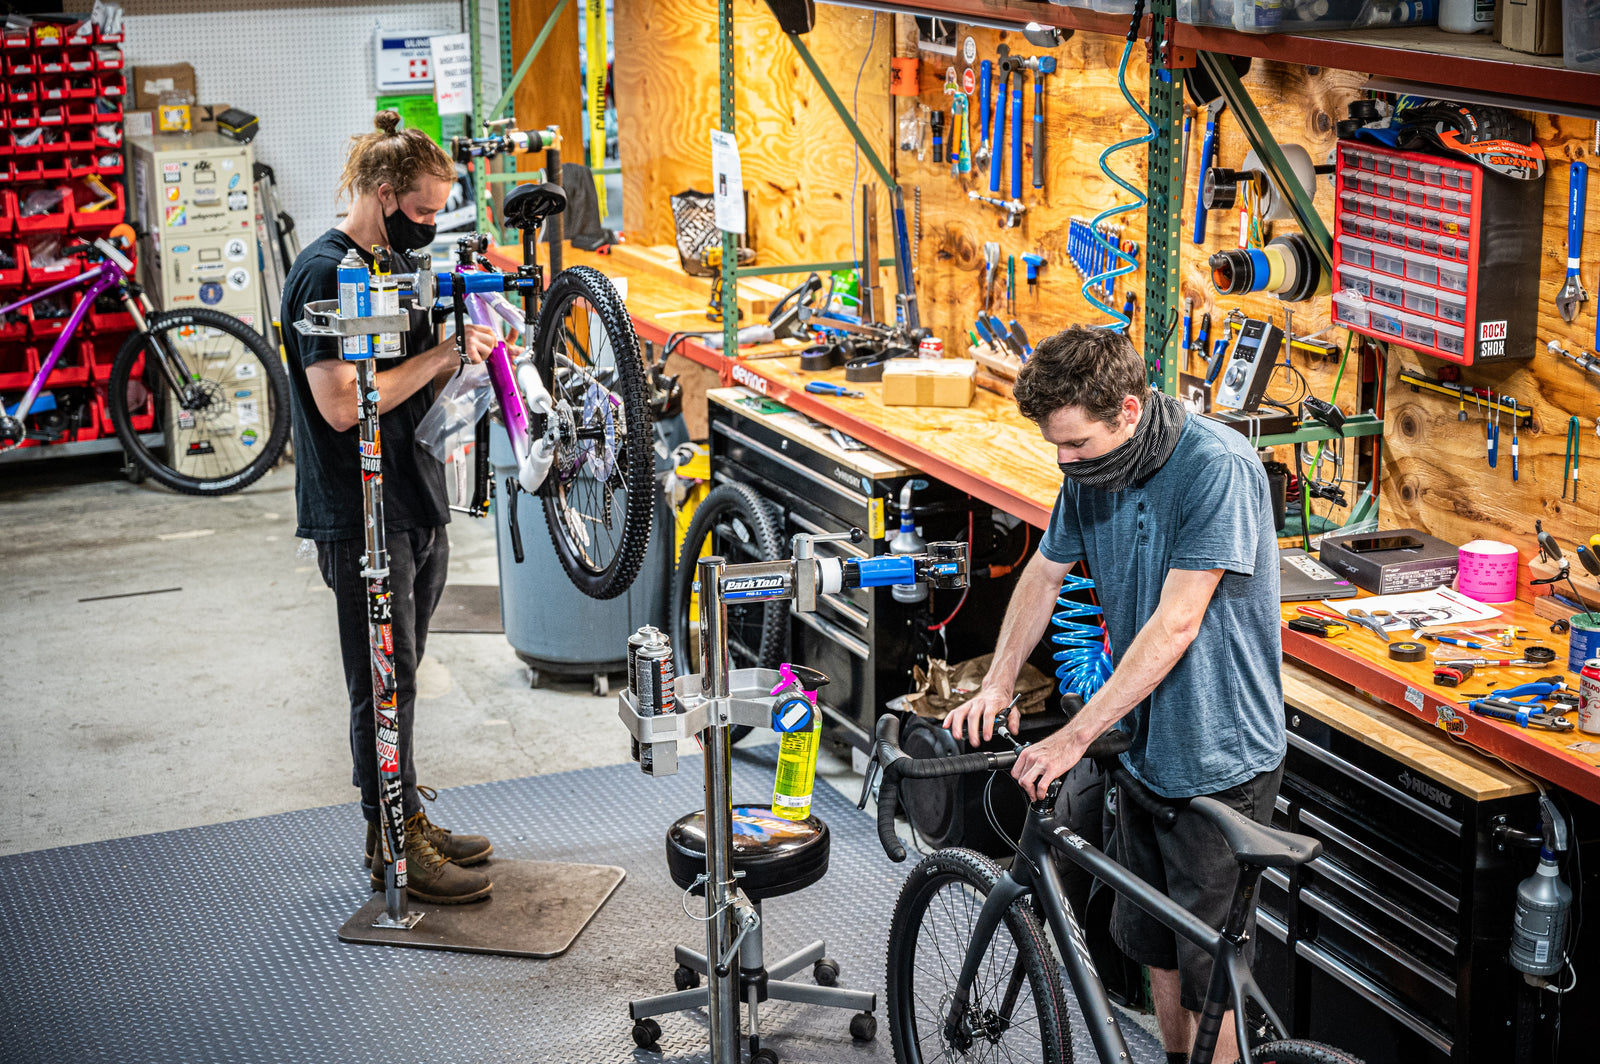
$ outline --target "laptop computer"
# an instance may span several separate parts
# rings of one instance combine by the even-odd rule
[[[1341,577],[1299,548],[1280,548],[1280,600],[1284,602],[1350,598],[1357,595],[1357,588],[1353,583]]]

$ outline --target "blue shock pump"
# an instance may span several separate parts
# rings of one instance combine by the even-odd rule
[[[1093,579],[1069,573],[1064,580],[1057,602],[1059,609],[1051,617],[1051,624],[1061,630],[1051,635],[1051,642],[1062,648],[1052,655],[1059,664],[1056,671],[1061,695],[1075,693],[1086,701],[1103,686],[1112,673],[1111,658],[1105,647],[1105,631],[1100,623],[1083,623],[1073,618],[1100,617],[1103,612],[1100,606],[1078,601],[1067,597],[1068,593],[1092,591],[1095,585]]]

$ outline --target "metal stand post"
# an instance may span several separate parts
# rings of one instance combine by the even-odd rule
[[[374,358],[356,361],[360,449],[367,545],[361,574],[366,583],[377,762],[379,773],[380,834],[385,886],[385,907],[373,921],[374,928],[410,929],[423,917],[421,912],[408,912],[402,792],[389,574],[384,522],[379,403]]]
[[[707,925],[710,1060],[720,1062],[739,1060],[739,1002],[733,965],[724,965],[734,937],[731,911],[737,890],[732,868],[731,770],[729,654],[726,637],[726,608],[722,589],[725,561],[713,555],[699,560],[701,671],[702,693],[710,702],[707,728],[704,733],[705,765],[707,883],[705,889]]]

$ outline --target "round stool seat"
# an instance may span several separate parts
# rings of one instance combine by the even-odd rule
[[[744,873],[737,883],[753,901],[795,892],[821,879],[828,869],[830,837],[826,824],[814,816],[798,822],[776,816],[768,805],[734,805],[732,812],[734,870]],[[666,841],[667,860],[672,880],[681,888],[688,889],[705,870],[705,818],[702,810],[680,818],[668,829]],[[693,892],[703,894],[703,884]]]

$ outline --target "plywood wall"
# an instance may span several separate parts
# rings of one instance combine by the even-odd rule
[[[1032,83],[1027,86],[1023,199],[1029,207],[1019,228],[1000,229],[998,211],[968,202],[969,187],[989,193],[986,175],[955,177],[931,158],[893,150],[891,117],[909,105],[888,95],[888,56],[916,54],[908,19],[882,16],[870,49],[872,15],[819,5],[817,28],[806,40],[847,102],[862,58],[867,57],[858,98],[861,125],[891,161],[911,206],[920,188],[922,209],[918,277],[923,319],[954,350],[961,350],[980,298],[982,244],[991,240],[1017,259],[1017,316],[1035,340],[1070,323],[1105,321],[1083,298],[1064,246],[1071,216],[1087,217],[1127,197],[1101,174],[1096,161],[1104,147],[1143,131],[1115,84],[1122,38],[1080,32],[1055,51],[1059,71],[1046,83],[1047,179],[1044,190],[1031,189]],[[1437,375],[1441,364],[1396,346],[1390,349],[1381,521],[1387,527],[1415,526],[1460,543],[1484,535],[1531,547],[1535,517],[1568,544],[1600,531],[1600,379],[1544,352],[1519,366],[1464,370],[1464,380],[1512,393],[1536,410],[1534,429],[1520,434],[1520,478],[1511,481],[1509,427],[1503,432],[1504,459],[1491,471],[1484,460],[1483,417],[1457,422],[1454,402],[1394,385],[1401,366]],[[849,257],[852,162],[847,135],[758,0],[737,0],[739,135],[761,262],[791,262]],[[617,76],[627,226],[633,239],[668,243],[672,232],[666,197],[684,187],[707,187],[710,170],[705,131],[716,122],[715,5],[680,1],[618,0]],[[1593,351],[1600,286],[1600,173],[1594,175],[1584,271],[1592,299],[1572,326],[1559,321],[1553,298],[1564,276],[1567,162],[1582,158],[1595,168],[1593,123],[1538,114],[1536,131],[1552,162],[1547,183],[1540,339],[1558,338],[1571,349]],[[1335,143],[1334,127],[1366,81],[1362,74],[1257,61],[1244,82],[1279,142],[1297,141],[1322,163]],[[1272,297],[1222,298],[1212,291],[1206,260],[1213,251],[1237,244],[1238,222],[1232,212],[1212,214],[1203,248],[1188,241],[1198,194],[1202,119],[1197,115],[1187,164],[1181,292],[1195,300],[1195,323],[1207,308],[1218,323],[1230,308],[1282,322],[1284,306]],[[1578,504],[1560,499],[1567,418],[1580,416],[1586,481],[1580,480]],[[920,102],[949,111],[943,72],[959,59],[921,53]],[[1036,52],[1017,33],[969,28],[979,59],[993,59],[1002,42],[1024,55]],[[1235,117],[1223,115],[1217,163],[1237,168],[1249,147]],[[1295,354],[1294,361],[1315,394],[1329,396],[1337,364]],[[1320,332],[1330,321],[1328,299],[1293,304],[1296,333]],[[1114,169],[1142,188],[1145,154],[1139,148],[1113,157]],[[1020,256],[1033,250],[1049,260],[1036,292],[1027,292]],[[1131,91],[1143,103],[1147,76],[1142,47],[1136,47],[1127,73]],[[1331,228],[1333,200],[1329,179],[1319,177],[1313,201]],[[1338,396],[1347,412],[1358,407],[1355,357]],[[1126,235],[1144,245],[1142,210],[1121,216]],[[1267,394],[1287,400],[1298,390],[1280,371]],[[1180,368],[1203,375],[1205,364],[1193,357]],[[1134,338],[1142,344],[1142,305],[1135,315]],[[1143,271],[1133,275],[1133,290],[1142,297]],[[1342,346],[1344,331],[1325,333]]]

